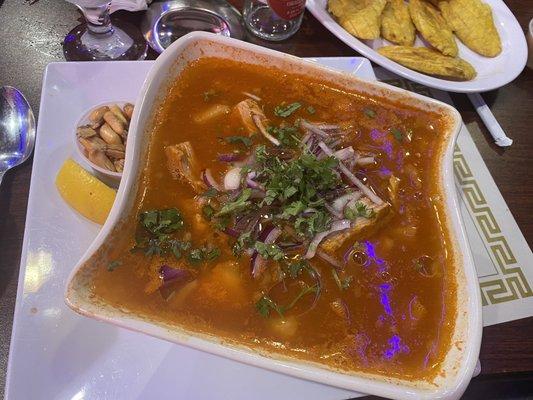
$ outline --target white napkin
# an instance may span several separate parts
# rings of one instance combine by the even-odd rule
[[[135,11],[146,10],[148,5],[153,1],[151,0],[112,0],[110,8],[110,12],[112,13],[118,10]]]

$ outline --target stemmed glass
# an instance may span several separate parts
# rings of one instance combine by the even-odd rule
[[[65,58],[69,61],[99,61],[122,60],[143,60],[146,56],[147,44],[139,29],[133,25],[122,21],[111,21],[110,14],[110,0],[65,0],[76,5],[82,12],[86,21],[72,30],[64,39],[63,48]]]

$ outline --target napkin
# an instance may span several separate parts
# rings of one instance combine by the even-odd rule
[[[146,10],[148,5],[153,1],[151,0],[112,0],[110,8],[110,12],[112,13],[118,10],[135,11]]]

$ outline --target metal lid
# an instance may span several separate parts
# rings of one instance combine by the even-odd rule
[[[170,1],[155,2],[149,6],[141,23],[141,28],[146,39],[151,48],[160,53],[178,38],[192,31],[204,31],[240,39],[244,39],[245,31],[243,27],[241,14],[232,6],[224,0],[174,0]]]

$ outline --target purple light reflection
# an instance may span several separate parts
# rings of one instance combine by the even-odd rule
[[[384,353],[384,357],[389,360],[393,358],[396,354],[401,353],[408,353],[410,350],[408,346],[402,343],[401,337],[399,335],[395,334],[390,338],[388,342],[390,347]]]
[[[389,283],[386,283],[379,285],[380,295],[380,301],[387,315],[392,315],[392,309],[390,303],[389,293],[391,289],[391,285]]]

